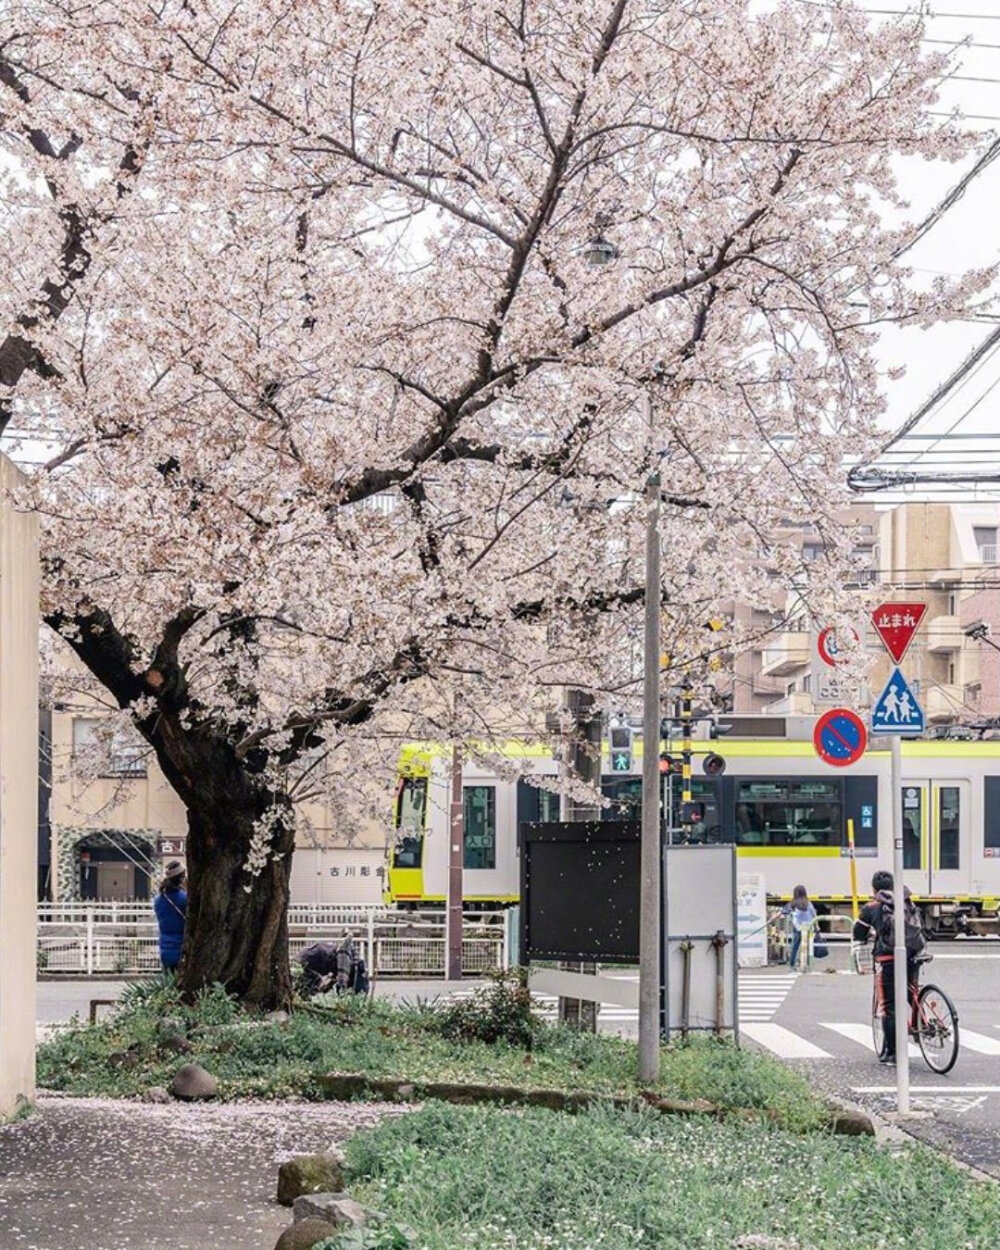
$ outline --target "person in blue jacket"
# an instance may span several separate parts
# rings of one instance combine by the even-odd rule
[[[159,929],[159,946],[161,961],[164,971],[173,973],[179,965],[183,943],[187,903],[186,882],[186,870],[180,861],[174,860],[167,863],[159,891],[154,901],[154,909]]]

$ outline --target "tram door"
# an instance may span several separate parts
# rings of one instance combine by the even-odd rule
[[[904,881],[917,895],[951,895],[967,892],[969,876],[971,798],[968,781],[948,780],[944,781],[905,781],[902,786]]]

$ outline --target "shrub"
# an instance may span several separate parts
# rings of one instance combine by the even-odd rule
[[[434,1029],[444,1038],[457,1041],[479,1041],[491,1044],[501,1041],[517,1047],[530,1048],[542,1020],[532,1011],[531,995],[527,987],[526,970],[520,968],[491,973],[487,984],[476,989],[470,998],[447,1002],[429,1015],[428,1020]]]

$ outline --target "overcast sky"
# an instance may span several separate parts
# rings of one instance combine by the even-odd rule
[[[960,53],[956,76],[943,87],[940,110],[960,109],[968,127],[981,132],[986,140],[1000,136],[1000,4],[995,0],[945,0],[932,6],[927,25],[928,48],[936,51],[969,40]],[[903,380],[885,382],[890,428],[898,428],[1000,323],[1000,299],[993,311],[999,321],[956,323],[925,331],[888,329],[882,336],[881,355],[886,366],[901,364],[907,369]],[[956,274],[1000,260],[1000,226],[997,207],[1000,202],[1000,158],[976,178],[963,198],[907,256],[914,267],[924,272]],[[923,450],[925,463],[967,465],[973,458],[977,468],[1000,466],[1000,437],[995,442],[958,440],[954,435],[994,431],[1000,436],[1000,345],[976,371],[914,431],[926,435],[954,431],[947,441],[933,444],[925,438],[907,444],[907,451]],[[940,200],[950,181],[958,182],[962,169],[933,167],[911,163],[903,167],[904,191],[911,198],[913,219],[919,219]],[[863,0],[871,13],[885,16],[908,7],[900,0]],[[967,493],[967,498],[1000,498],[1000,485]]]

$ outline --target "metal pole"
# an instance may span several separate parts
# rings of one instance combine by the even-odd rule
[[[897,1089],[897,1113],[906,1116],[910,1111],[909,1082],[908,1023],[909,1016],[908,996],[907,960],[905,942],[905,903],[903,869],[902,764],[901,741],[898,734],[892,737],[891,760],[894,908],[895,925],[894,940],[894,998]]]
[[[450,811],[447,920],[447,956],[446,979],[450,981],[462,980],[463,887],[464,836],[464,819],[462,773],[462,754],[460,746],[454,745],[452,757],[452,787]]]
[[[852,919],[857,922],[859,910],[859,905],[857,883],[857,872],[854,824],[853,819],[848,818],[847,823],[847,831],[850,865],[850,879],[852,899]]]
[[[682,836],[683,841],[690,840],[692,797],[692,704],[690,679],[685,677],[682,686],[681,708],[682,728],[682,802],[681,815],[682,835],[686,832],[686,836]]]
[[[659,761],[658,757],[660,694],[659,669],[660,645],[660,476],[654,464],[647,483],[647,508],[645,594],[643,755],[642,786],[639,1005],[638,1072],[640,1082],[658,1081],[660,1069],[660,1023],[659,1019],[661,918],[660,911],[661,865],[664,879],[663,890],[666,895],[665,859],[661,854],[659,798]],[[644,402],[648,424],[652,427],[652,412],[649,396],[644,396]]]

